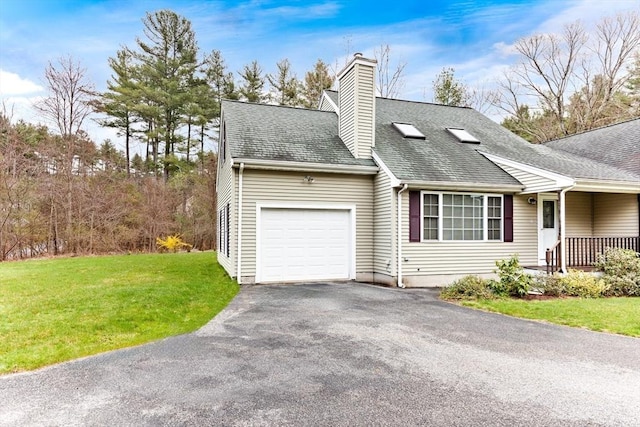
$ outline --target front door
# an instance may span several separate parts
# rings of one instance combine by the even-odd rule
[[[546,265],[546,250],[551,247],[557,242],[558,236],[558,223],[557,196],[548,196],[540,195],[538,202],[539,203],[538,210],[539,246],[539,265]]]

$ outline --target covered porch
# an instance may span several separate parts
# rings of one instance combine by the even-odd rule
[[[549,273],[560,271],[566,272],[569,268],[585,270],[592,269],[599,255],[609,248],[621,248],[640,252],[640,195],[632,193],[616,193],[589,191],[565,191],[553,193],[538,193],[536,201],[540,201],[538,209],[539,251],[539,260],[538,267],[543,267]]]

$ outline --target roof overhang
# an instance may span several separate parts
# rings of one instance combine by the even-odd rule
[[[441,190],[463,192],[473,191],[471,192],[514,193],[520,193],[523,188],[521,185],[515,185],[495,184],[468,182],[427,181],[409,180],[402,180],[400,184],[407,184],[411,188],[418,188],[422,190]]]
[[[242,163],[246,169],[276,170],[279,171],[307,171],[330,173],[337,173],[359,175],[375,175],[379,170],[378,166],[354,165],[343,165],[305,162],[283,161],[242,158],[232,159],[232,166],[237,169]]]
[[[521,194],[528,194],[544,192],[553,192],[573,187],[576,183],[574,179],[570,177],[540,168],[515,161],[502,157],[479,150],[477,151],[518,180],[524,184],[522,188]],[[517,170],[520,176],[514,176],[515,172],[509,172],[504,166]],[[545,182],[540,182],[541,178]]]
[[[485,192],[493,192],[520,193],[523,189],[523,185],[493,184],[486,183],[466,182],[436,181],[406,180],[397,178],[375,151],[372,152],[373,159],[389,177],[391,182],[390,186],[395,188],[404,186],[405,183],[411,188],[418,188],[422,190],[440,190],[466,192],[472,191]]]
[[[598,180],[581,179],[576,180],[576,184],[572,191],[593,192],[616,193],[640,194],[640,182],[626,182],[616,181]]]
[[[384,162],[374,150],[372,150],[372,157],[374,161],[382,170],[389,178],[391,182],[391,187],[397,187],[402,185],[400,181],[393,173]]]

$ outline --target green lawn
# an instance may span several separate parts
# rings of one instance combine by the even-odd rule
[[[204,324],[224,308],[238,292],[238,286],[217,263],[215,253],[211,252],[131,255],[50,259],[0,263],[0,373],[23,371],[92,354],[139,344],[195,330]]]
[[[619,298],[600,298],[594,299],[566,298],[547,300],[521,300],[511,299],[466,301],[462,302],[463,305],[523,318],[540,320],[563,325],[586,328],[592,330],[626,335],[640,338],[640,298],[634,297],[621,297]]]

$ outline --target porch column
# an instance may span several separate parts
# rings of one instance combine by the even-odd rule
[[[559,209],[558,234],[559,234],[558,238],[560,242],[560,254],[561,258],[560,263],[561,272],[566,273],[567,271],[566,260],[567,258],[565,240],[564,236],[565,232],[564,230],[565,226],[566,216],[566,206],[565,208],[566,192],[571,188],[567,188],[559,191],[559,201],[558,199]]]

